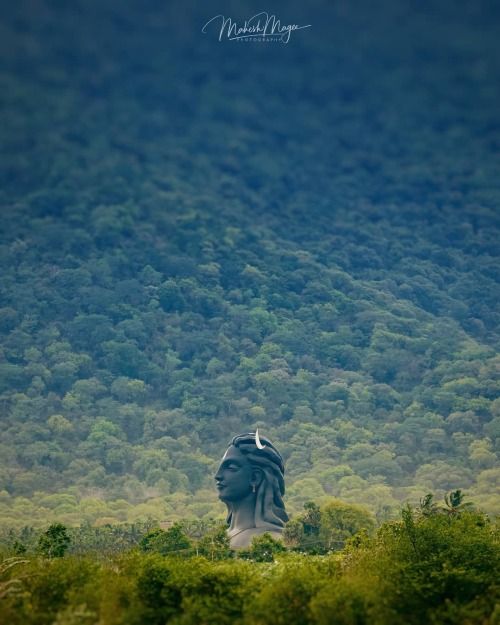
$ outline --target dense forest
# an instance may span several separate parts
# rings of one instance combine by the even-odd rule
[[[257,427],[273,440],[285,458],[288,510],[297,515],[311,498],[321,504],[333,498],[368,507],[379,522],[396,516],[403,502],[461,487],[488,514],[498,513],[500,416],[498,276],[499,158],[498,6],[493,3],[364,3],[362,12],[346,3],[287,4],[287,19],[313,23],[285,45],[238,44],[236,49],[201,33],[207,10],[186,5],[181,26],[175,28],[178,3],[62,2],[46,0],[9,7],[2,25],[0,71],[2,98],[1,184],[0,385],[0,524],[11,527],[43,526],[52,521],[73,525],[223,518],[212,476],[231,435]],[[249,4],[233,3],[243,16]]]
[[[153,529],[143,535],[133,548],[116,550],[118,531],[104,534],[104,528],[93,528],[102,537],[98,547],[87,530],[76,532],[56,523],[40,534],[34,549],[16,542],[0,563],[0,621],[14,625],[160,625],[226,625],[399,625],[403,622],[409,625],[497,625],[499,613],[498,579],[500,572],[499,530],[484,513],[473,510],[458,490],[446,497],[446,506],[441,506],[428,494],[416,508],[405,506],[398,520],[383,523],[375,533],[365,512],[357,506],[340,504],[318,507],[311,502],[299,520],[309,540],[315,534],[317,551],[294,532],[288,534],[286,547],[267,534],[257,537],[249,550],[232,552],[222,524],[194,534],[193,527],[174,525],[167,530]],[[330,538],[342,528],[348,538],[342,550],[332,549]],[[129,528],[128,539],[137,533],[137,528]]]

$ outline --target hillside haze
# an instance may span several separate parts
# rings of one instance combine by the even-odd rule
[[[307,500],[333,496],[369,506],[382,519],[393,514],[402,501],[460,488],[487,512],[498,512],[498,439],[500,435],[498,267],[500,100],[499,7],[492,2],[318,2],[268,7],[284,22],[312,25],[291,35],[289,43],[219,41],[216,32],[200,32],[216,10],[173,2],[61,2],[45,0],[8,7],[2,27],[0,63],[2,114],[0,186],[1,211],[0,358],[0,523],[9,525],[38,524],[54,518],[70,524],[223,515],[212,481],[217,463],[232,435],[257,428],[274,441],[285,458],[288,508],[297,512]],[[225,14],[241,21],[255,14],[248,2],[224,4]]]

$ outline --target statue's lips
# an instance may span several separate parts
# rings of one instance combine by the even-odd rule
[[[229,495],[230,495],[231,491],[227,484],[217,484],[217,490],[218,496],[219,498],[223,498]]]

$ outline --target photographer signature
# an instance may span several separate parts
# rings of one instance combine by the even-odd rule
[[[212,17],[202,28],[202,32],[206,34],[209,25],[218,21],[220,25],[219,38],[221,42],[224,36],[229,40],[235,40],[252,37],[261,38],[275,37],[280,41],[284,43],[288,43],[292,32],[302,29],[311,27],[312,25],[284,24],[274,15],[270,15],[266,12],[261,12],[246,20],[242,26],[228,16],[227,18],[221,14]]]

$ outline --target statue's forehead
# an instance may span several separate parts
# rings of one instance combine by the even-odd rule
[[[233,445],[232,445],[230,446],[229,446],[224,455],[222,459],[222,461],[231,460],[236,460],[240,462],[244,461],[247,459],[245,457],[238,448]]]

